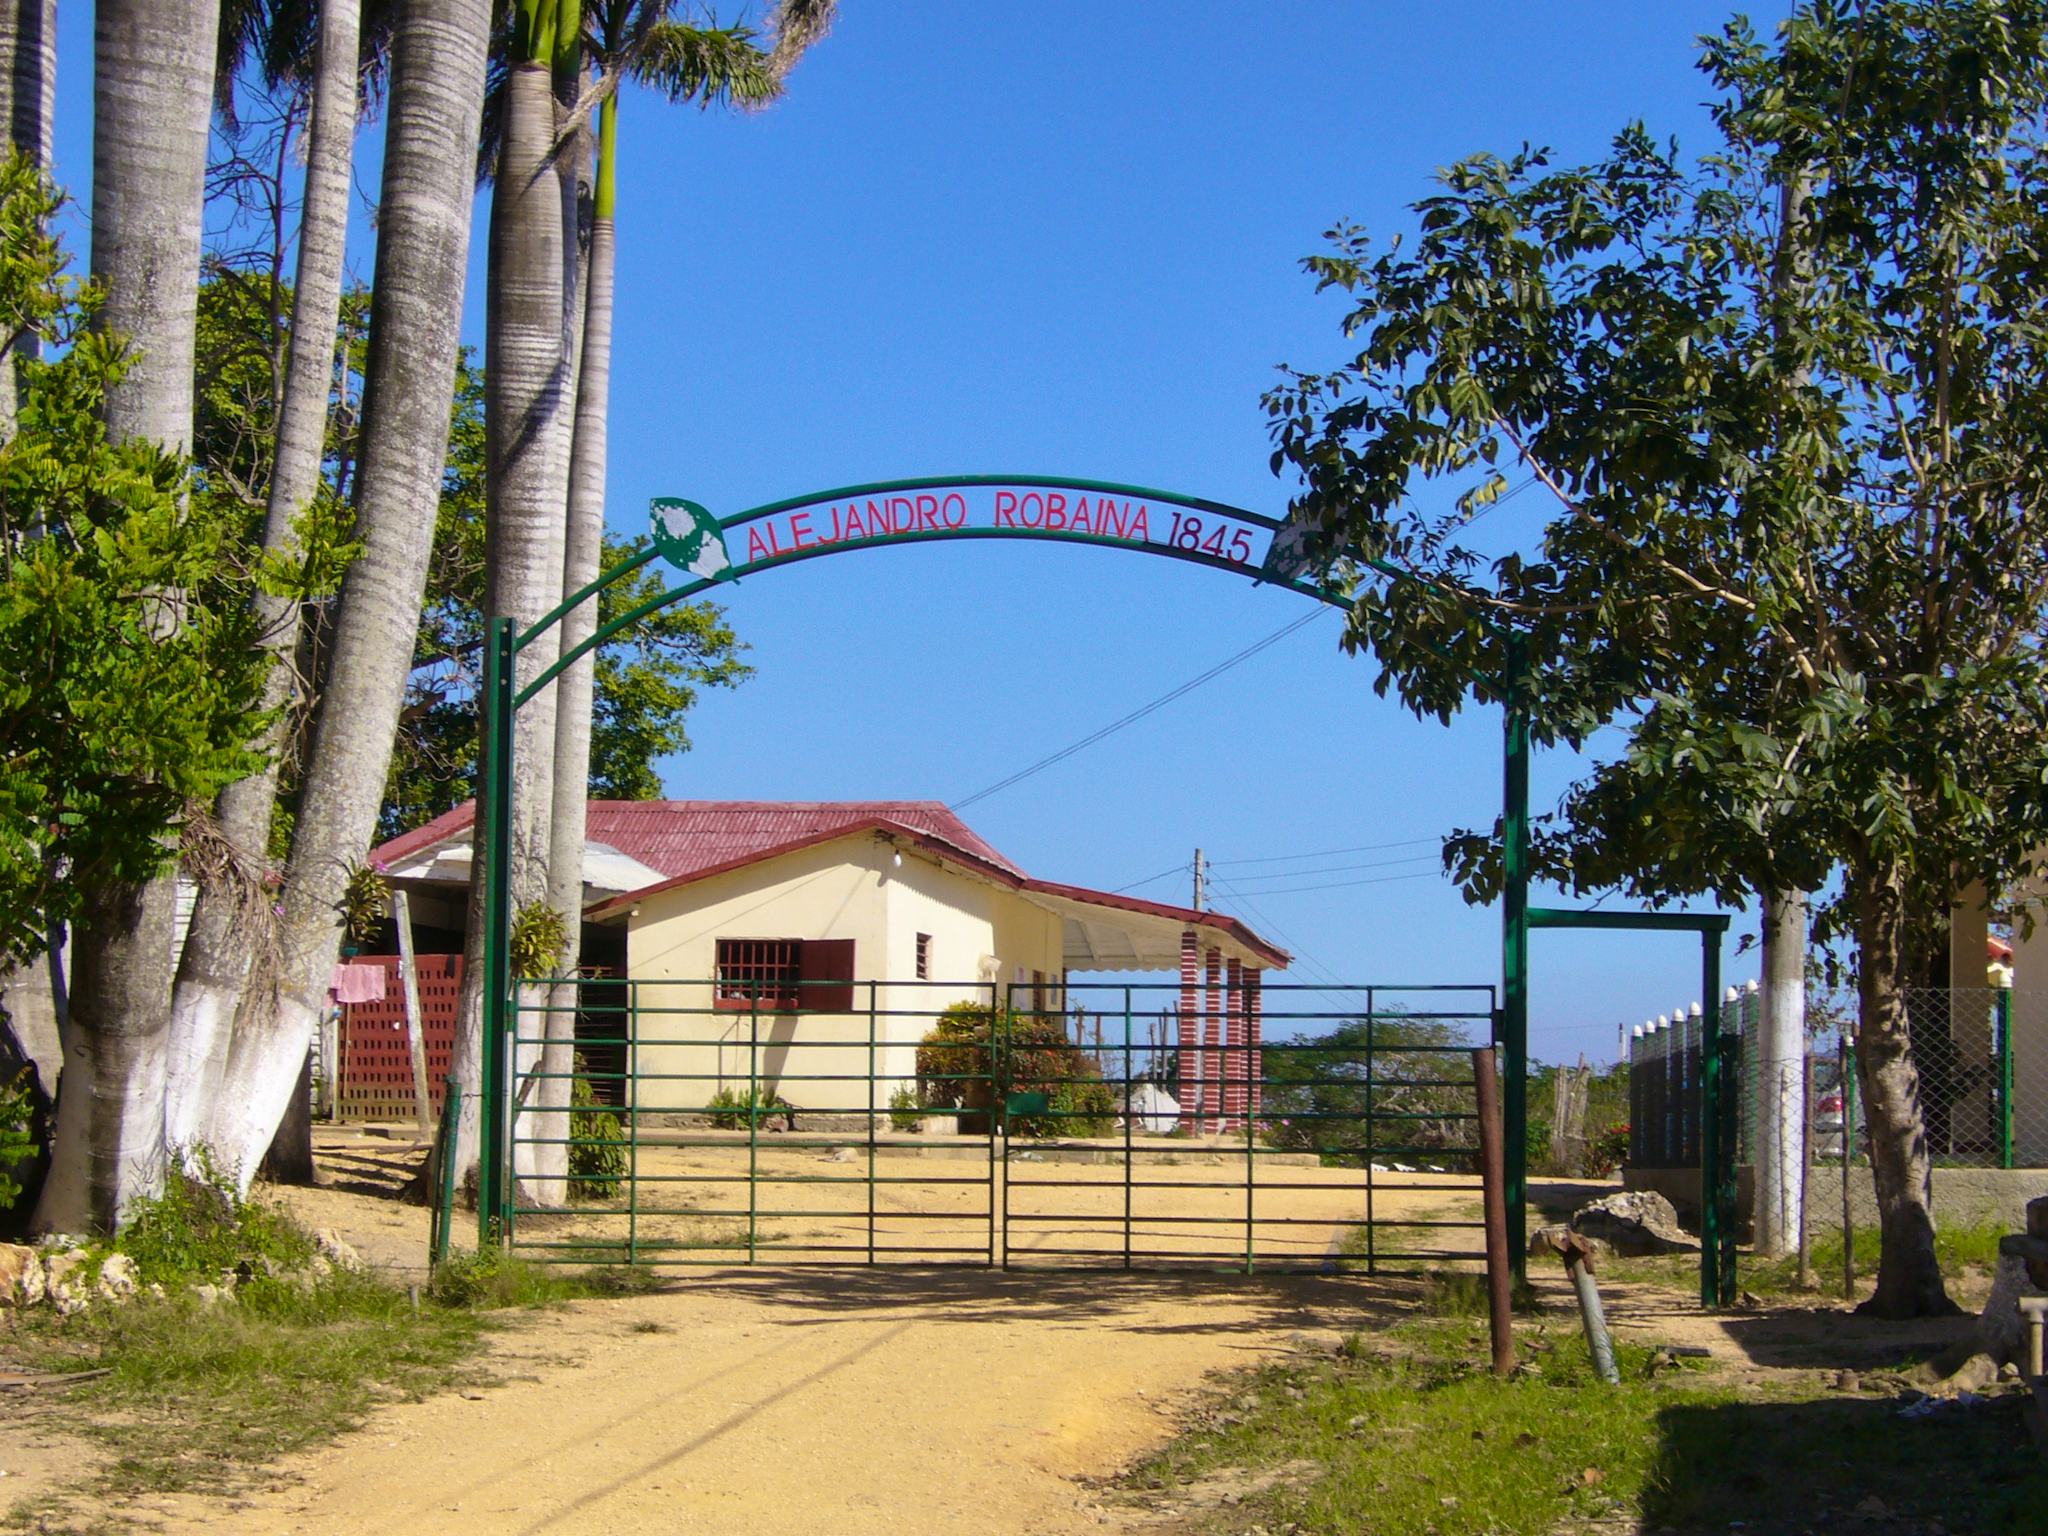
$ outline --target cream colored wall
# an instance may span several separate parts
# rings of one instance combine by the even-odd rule
[[[639,1108],[654,1111],[700,1108],[721,1086],[741,1093],[758,1081],[801,1107],[834,1111],[867,1106],[866,1082],[823,1082],[804,1079],[866,1074],[868,1025],[864,990],[856,987],[856,1015],[761,1015],[757,1037],[751,1015],[713,1010],[711,988],[718,938],[852,939],[856,977],[880,974],[886,958],[885,854],[872,837],[848,837],[646,897],[628,924],[628,974],[637,984]]]
[[[898,850],[872,833],[844,838],[645,898],[628,922],[627,959],[639,1008],[639,1108],[657,1112],[700,1108],[721,1086],[740,1092],[760,1080],[800,1108],[846,1111],[869,1107],[867,980],[893,983],[875,988],[874,1103],[884,1109],[894,1087],[914,1080],[916,1046],[944,1006],[974,995],[981,965],[991,956],[998,983],[1038,969],[1057,982],[1063,955],[1061,920],[1018,895],[946,868],[912,849]],[[756,1032],[749,1014],[713,1010],[711,986],[718,938],[853,939],[856,1013],[849,1015],[762,1015]],[[915,986],[915,943],[920,931],[933,936],[932,975],[942,986]],[[820,1077],[852,1077],[844,1082],[806,1080]]]
[[[890,866],[888,883],[888,977],[900,984],[888,988],[893,1048],[885,1069],[893,1076],[908,1080],[914,1073],[914,1047],[946,1005],[965,1000],[1002,1003],[1018,968],[1043,971],[1054,982],[1059,976],[1064,952],[1061,920],[1018,894],[960,874],[908,848],[901,866]],[[936,985],[915,985],[916,935],[932,935],[930,976]]]

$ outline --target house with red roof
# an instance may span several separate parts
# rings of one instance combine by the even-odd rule
[[[1177,974],[1180,989],[1166,992],[1190,1115],[1206,1129],[1244,1123],[1247,1049],[1258,1044],[1261,977],[1290,956],[1237,917],[1041,879],[1004,856],[940,802],[591,801],[588,808],[584,970],[625,980],[626,1021],[607,1009],[578,1023],[593,1048],[629,1035],[640,1109],[694,1109],[716,1094],[774,1093],[802,1110],[867,1111],[874,1092],[914,1080],[916,1047],[948,1004],[976,1000],[1049,1015],[1066,1013],[1073,973],[1154,971]],[[474,808],[467,803],[372,851],[392,882],[408,891],[421,952],[461,950]]]

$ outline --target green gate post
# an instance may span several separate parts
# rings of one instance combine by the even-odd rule
[[[1517,1286],[1526,1281],[1526,1097],[1528,1005],[1528,887],[1529,723],[1526,709],[1527,645],[1524,637],[1512,634],[1508,637],[1505,712],[1503,823],[1502,1043],[1504,1054],[1503,1114],[1506,1209],[1512,1272]]]
[[[2009,1170],[2015,1166],[2014,1131],[2014,1072],[2012,1042],[2012,993],[2010,988],[2000,988],[1995,992],[2000,1116],[1999,1140],[2001,1168]]]
[[[482,1027],[480,1084],[478,1217],[480,1249],[509,1237],[509,1193],[507,1185],[507,1030],[511,986],[509,946],[511,923],[509,852],[511,845],[510,771],[514,724],[515,651],[513,621],[500,615],[487,620],[484,685],[481,795],[486,812]]]

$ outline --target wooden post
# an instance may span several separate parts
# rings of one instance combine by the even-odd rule
[[[1511,1374],[1516,1364],[1510,1317],[1512,1270],[1509,1252],[1501,1110],[1494,1055],[1490,1046],[1472,1050],[1482,1175],[1489,1318],[1493,1372],[1502,1378]]]
[[[392,914],[400,951],[400,975],[416,1105],[416,1118],[420,1142],[431,1142],[435,1131],[428,1078],[412,931],[407,892],[397,888],[391,895]]]

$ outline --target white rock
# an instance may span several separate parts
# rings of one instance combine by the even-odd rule
[[[138,1290],[138,1278],[134,1261],[126,1254],[116,1253],[108,1256],[101,1265],[97,1286],[100,1296],[111,1301],[124,1301],[133,1297]]]
[[[0,1306],[31,1306],[43,1300],[46,1293],[43,1261],[36,1250],[22,1245],[0,1244]]]
[[[365,1267],[363,1259],[355,1249],[331,1229],[322,1229],[315,1233],[315,1242],[318,1252],[339,1268],[353,1272],[361,1272]]]

